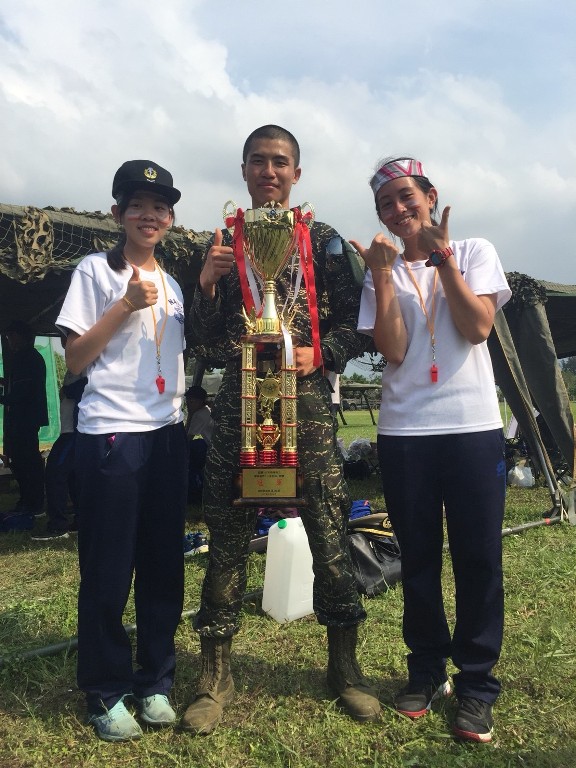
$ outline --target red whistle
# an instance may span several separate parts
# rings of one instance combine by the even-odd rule
[[[437,365],[433,364],[430,369],[430,375],[432,384],[433,383],[437,383],[438,379],[438,370]]]
[[[156,379],[156,385],[158,390],[160,394],[163,394],[165,390],[165,381],[164,377],[160,376],[159,375]]]

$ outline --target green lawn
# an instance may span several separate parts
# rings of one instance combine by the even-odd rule
[[[576,764],[576,648],[574,638],[576,554],[576,529],[565,523],[535,527],[504,538],[506,601],[506,629],[502,658],[496,670],[504,689],[495,709],[496,736],[491,746],[464,744],[451,739],[449,728],[456,707],[451,700],[414,723],[399,715],[391,707],[392,696],[405,680],[405,648],[401,639],[402,596],[400,587],[366,602],[369,617],[361,631],[360,657],[365,671],[379,690],[384,712],[380,722],[361,726],[337,711],[325,688],[326,633],[311,616],[282,626],[261,612],[258,596],[245,603],[242,628],[235,641],[233,667],[238,693],[219,728],[209,737],[195,738],[171,729],[148,732],[139,743],[110,745],[98,740],[84,723],[83,700],[75,685],[75,655],[61,652],[43,657],[24,658],[22,652],[57,643],[76,634],[77,544],[71,539],[48,546],[33,543],[27,534],[0,535],[0,711],[0,768],[35,768],[39,766],[129,768],[315,768],[320,766],[381,768],[521,768],[573,768]],[[172,700],[180,712],[187,706],[198,670],[198,641],[185,617],[177,631],[178,671]],[[509,488],[505,526],[509,528],[541,520],[551,504],[547,489],[537,487],[529,489]],[[200,555],[186,563],[186,610],[193,611],[198,605],[206,555]],[[367,411],[345,414],[350,425],[339,432],[347,446],[355,437],[376,438]],[[376,509],[383,504],[376,474],[368,480],[351,482],[352,498],[369,498]],[[253,554],[249,563],[249,591],[262,586],[265,556]],[[448,616],[453,621],[453,591],[448,555],[445,564]],[[0,494],[0,509],[6,509],[14,500],[13,492]],[[201,526],[196,508],[189,508],[189,527]],[[134,620],[131,600],[126,615],[127,624]]]
[[[371,422],[368,410],[358,410],[356,411],[345,411],[343,415],[348,425],[344,425],[338,416],[339,430],[339,436],[343,437],[346,446],[356,437],[364,437],[372,440],[376,440],[376,428]],[[500,403],[500,409],[503,422],[506,426],[512,415],[510,410],[504,403]],[[573,416],[576,422],[576,402],[571,402],[570,405]],[[374,418],[377,424],[378,418],[378,411],[373,409]]]
[[[338,415],[338,437],[341,437],[347,447],[355,438],[364,438],[368,439],[372,442],[376,441],[377,428],[371,421],[369,410],[346,411],[344,415],[347,425],[343,424]],[[377,424],[378,418],[378,411],[373,409],[374,418]]]

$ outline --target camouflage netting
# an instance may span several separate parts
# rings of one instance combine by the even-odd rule
[[[539,280],[517,272],[507,272],[506,276],[512,291],[512,297],[503,310],[510,325],[518,329],[529,324],[529,318],[538,313],[542,316],[541,323],[551,335],[557,357],[562,358],[576,355],[576,285],[566,285]]]
[[[49,207],[43,209],[0,204],[0,289],[2,297],[0,304],[0,328],[14,319],[22,319],[31,323],[38,333],[54,333],[54,320],[67,289],[71,273],[78,261],[89,253],[108,249],[117,241],[118,229],[111,215],[98,212],[77,212],[71,208],[58,209]],[[175,277],[182,287],[186,304],[190,300],[198,277],[201,257],[211,233],[189,230],[174,226],[157,249],[157,259],[164,269]]]
[[[545,289],[540,282],[524,274],[516,272],[508,272],[506,275],[508,283],[512,292],[512,296],[508,304],[506,305],[508,309],[512,308],[519,309],[526,305],[534,305],[538,303],[544,304],[547,300],[547,295]]]

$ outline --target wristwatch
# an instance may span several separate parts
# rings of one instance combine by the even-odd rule
[[[425,266],[433,266],[438,268],[441,267],[448,258],[454,254],[450,246],[442,250],[436,250],[432,251],[428,259],[425,263]]]

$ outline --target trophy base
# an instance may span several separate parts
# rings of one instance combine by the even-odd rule
[[[238,496],[233,502],[233,506],[241,506],[252,507],[256,506],[279,507],[287,506],[294,507],[305,506],[306,502],[302,494],[302,478],[296,467],[267,467],[246,467],[241,469],[236,480]]]

